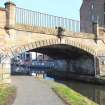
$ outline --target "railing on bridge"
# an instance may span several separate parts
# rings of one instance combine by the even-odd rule
[[[80,32],[80,22],[75,20],[64,18],[55,16],[42,13],[38,12],[25,9],[16,7],[16,24],[21,24],[33,26],[44,27],[52,28],[61,27],[70,31],[76,32]]]

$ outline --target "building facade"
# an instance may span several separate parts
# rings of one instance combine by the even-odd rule
[[[32,56],[30,52],[24,52],[26,53],[22,53],[12,59],[12,63],[21,64],[31,64],[32,60]]]
[[[105,0],[83,0],[82,7],[81,5],[80,12],[80,28],[81,32],[93,33],[94,29],[94,24],[97,23],[98,23],[100,27],[104,27],[105,25]]]

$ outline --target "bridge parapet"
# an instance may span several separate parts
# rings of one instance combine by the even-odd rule
[[[57,31],[59,31],[55,28],[39,27],[41,26],[38,27],[37,25],[36,27],[34,26],[25,25],[21,24],[16,24],[15,27],[16,30],[27,31],[28,32],[37,33],[49,35],[53,35],[57,36]],[[68,37],[80,38],[87,39],[93,39],[94,41],[95,37],[95,34],[90,33],[76,32],[71,31],[67,30],[66,29],[63,33],[63,36]]]
[[[15,34],[12,29],[22,30],[27,31],[40,33],[45,34],[57,35],[57,32],[56,27],[63,27],[61,28],[65,29],[64,36],[76,37],[83,38],[95,39],[96,36],[94,34],[88,33],[90,34],[86,33],[79,33],[80,31],[80,22],[76,20],[69,19],[55,16],[42,13],[38,12],[25,9],[16,7],[16,5],[14,3],[10,2],[6,2],[5,4],[5,8],[1,8],[1,11],[4,13],[1,13],[3,16],[0,15],[0,20],[1,20],[3,21],[0,21],[1,25],[2,26],[6,27],[7,31],[8,29],[8,35],[9,33],[11,37],[15,37],[13,35]]]

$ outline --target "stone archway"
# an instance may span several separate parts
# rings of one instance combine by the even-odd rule
[[[2,64],[1,65],[1,71],[6,71],[6,73],[1,74],[5,76],[3,77],[7,77],[9,78],[4,80],[7,82],[10,82],[10,65],[9,61],[10,63],[10,58],[11,58],[19,54],[20,53],[22,53],[33,49],[46,46],[51,45],[63,44],[70,45],[77,48],[82,50],[92,55],[97,57],[97,52],[96,50],[91,48],[90,46],[86,45],[84,45],[84,44],[77,41],[71,39],[71,40],[63,38],[61,41],[57,38],[52,39],[42,40],[36,41],[29,43],[19,46],[13,48],[9,48],[8,51],[8,52]],[[9,74],[8,75],[8,76],[5,75]]]

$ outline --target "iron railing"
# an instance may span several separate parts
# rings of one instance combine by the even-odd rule
[[[16,24],[21,24],[33,26],[45,27],[52,28],[61,27],[70,31],[76,32],[80,32],[80,22],[76,20],[69,19],[55,16],[51,15],[38,12],[25,9],[16,7]]]

